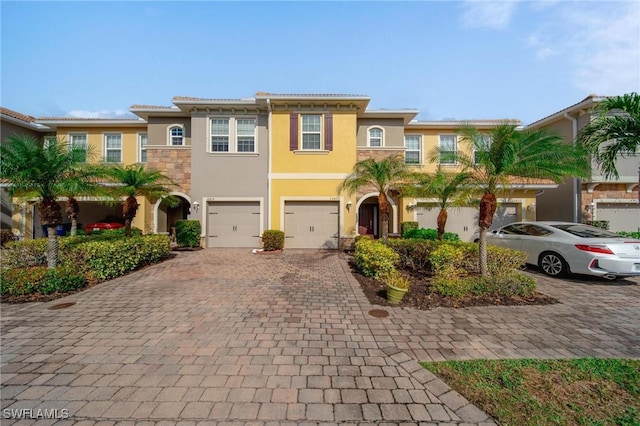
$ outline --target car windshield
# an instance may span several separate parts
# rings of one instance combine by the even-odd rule
[[[596,227],[587,225],[575,224],[559,224],[557,225],[551,225],[554,227],[579,237],[586,238],[625,238],[618,234]]]

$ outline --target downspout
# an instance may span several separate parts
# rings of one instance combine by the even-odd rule
[[[573,206],[573,223],[580,223],[581,201],[581,183],[580,179],[573,177],[573,195],[574,199]],[[575,148],[577,136],[578,130],[578,120],[574,117],[565,112],[563,116],[572,122],[572,142]]]
[[[268,167],[267,190],[267,206],[266,210],[267,228],[265,229],[275,229],[271,224],[272,194],[272,131],[272,113],[270,99],[267,99],[268,121]]]

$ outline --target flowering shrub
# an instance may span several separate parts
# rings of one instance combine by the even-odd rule
[[[399,255],[394,250],[380,242],[366,238],[361,238],[355,244],[355,261],[357,266],[365,276],[371,276],[377,279],[390,273],[395,270],[395,266],[399,261]]]

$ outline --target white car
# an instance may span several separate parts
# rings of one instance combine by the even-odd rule
[[[542,222],[515,222],[486,234],[488,244],[522,251],[528,254],[527,263],[537,265],[549,276],[560,276],[571,273],[601,276],[608,279],[614,279],[618,277],[640,276],[640,240],[624,237],[603,229],[578,223],[546,221]]]

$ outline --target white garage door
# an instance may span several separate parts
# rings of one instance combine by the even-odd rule
[[[287,201],[285,204],[285,218],[284,222],[285,226],[285,248],[313,248],[334,249],[338,249],[339,231],[339,203],[331,201]]]
[[[225,201],[223,202],[213,202],[208,204],[208,247],[260,247],[260,221],[261,219],[259,202],[241,202]]]
[[[640,226],[640,204],[630,202],[628,203],[597,203],[596,208],[596,214],[597,220],[604,220],[609,221],[609,230],[614,232],[625,231],[636,231]]]
[[[479,231],[477,224],[479,211],[477,207],[464,207],[462,208],[450,208],[448,211],[448,218],[445,231],[458,234],[462,241],[472,241],[476,238]],[[517,209],[519,205],[502,204],[496,211],[491,229],[495,229],[517,221]],[[418,223],[420,228],[428,228],[437,229],[437,217],[440,209],[436,207],[429,209],[427,204],[419,204],[416,213]]]

